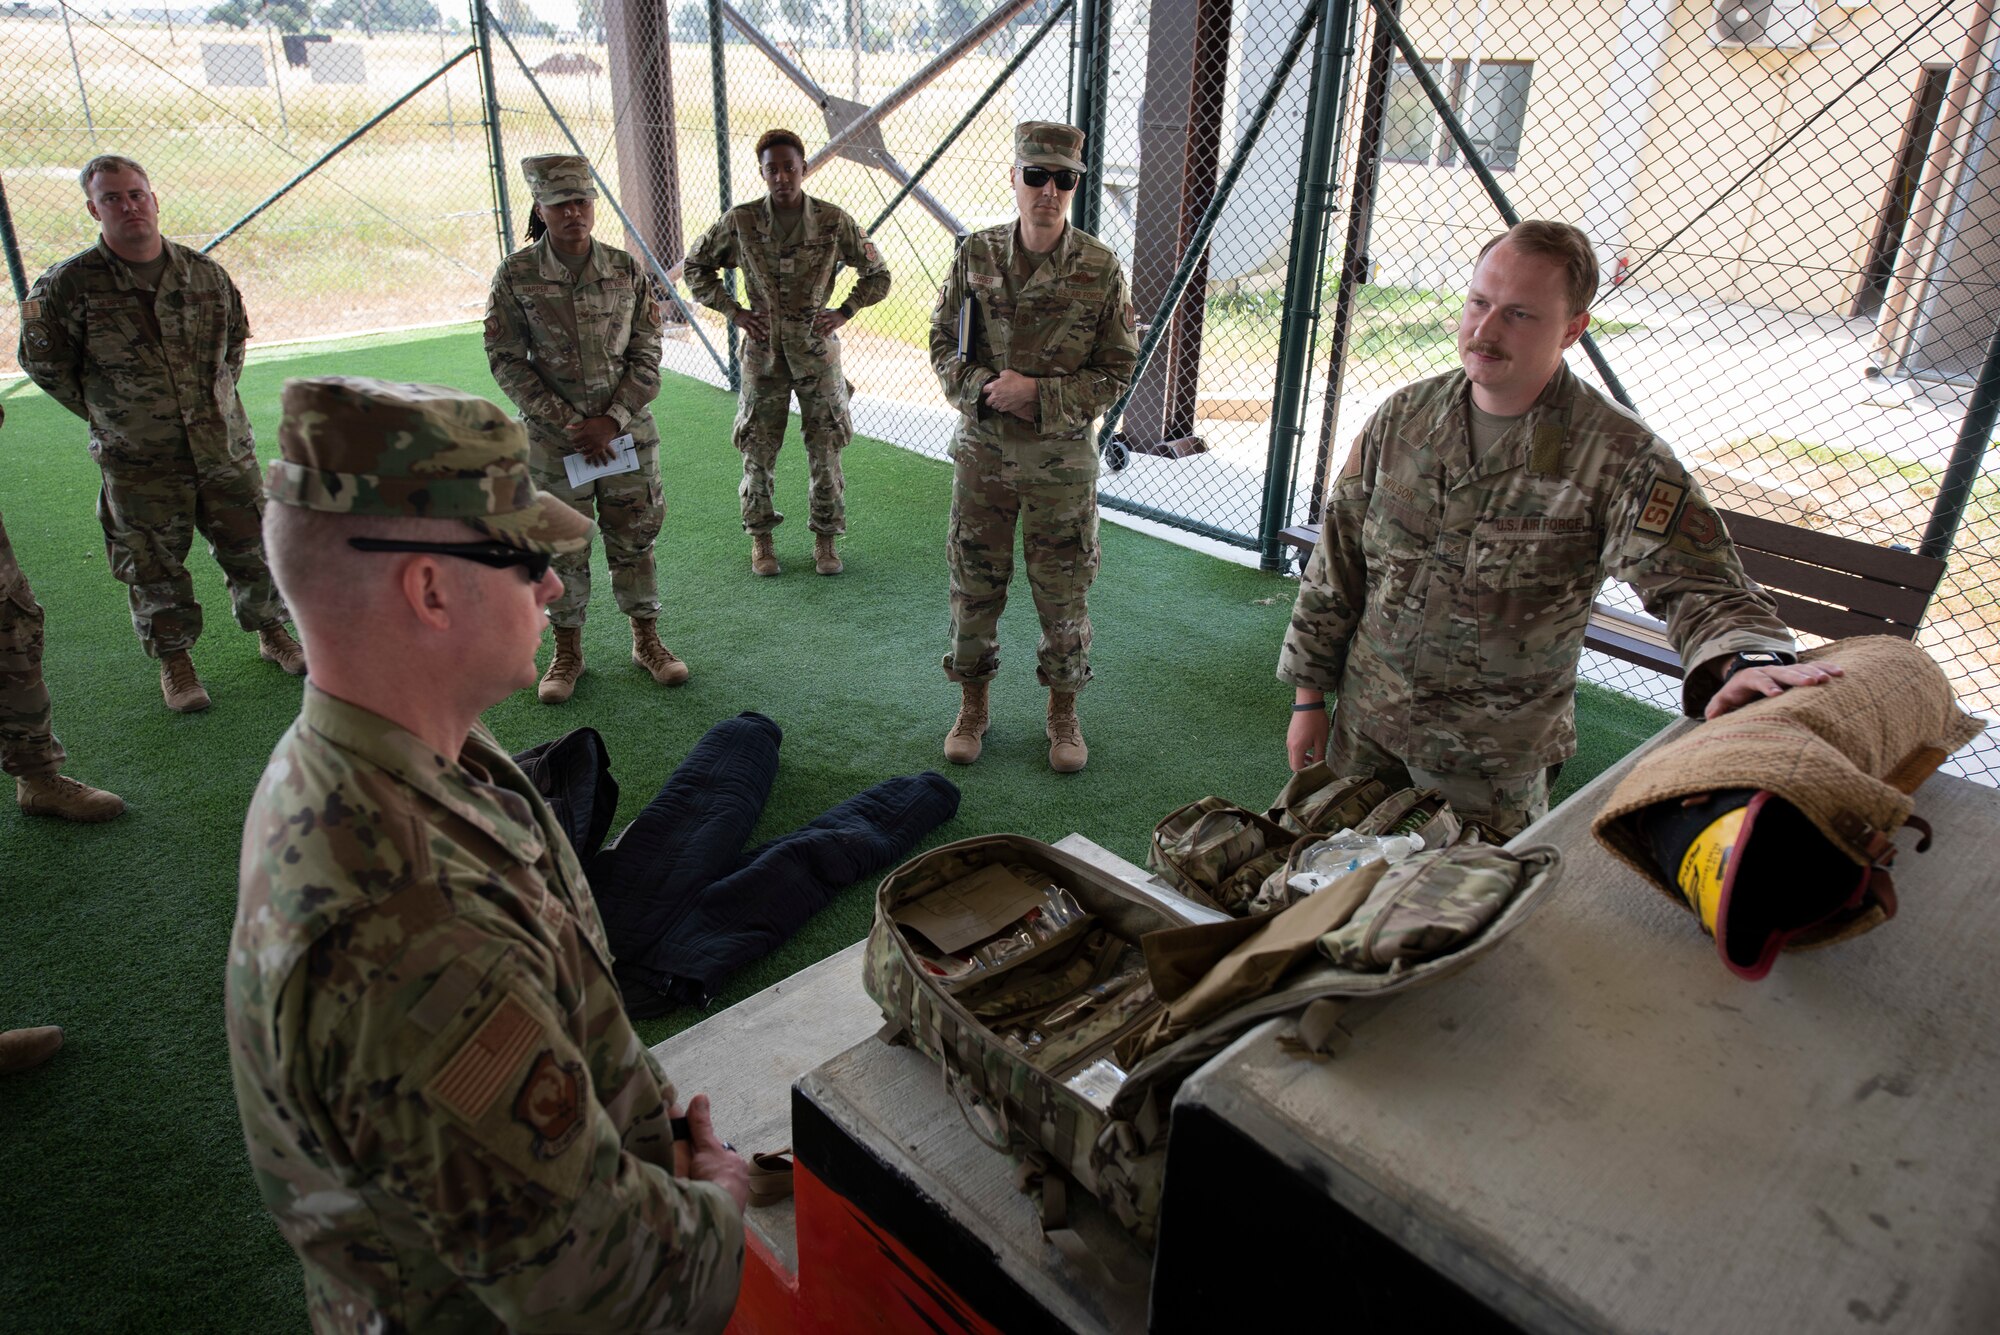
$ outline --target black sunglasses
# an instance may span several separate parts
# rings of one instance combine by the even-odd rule
[[[352,537],[348,541],[352,548],[366,552],[414,553],[447,555],[470,560],[498,570],[517,565],[525,570],[529,584],[539,583],[549,570],[553,559],[548,553],[528,550],[497,541],[443,543]]]
[[[1039,189],[1053,180],[1060,191],[1071,191],[1077,186],[1082,174],[1072,169],[1052,170],[1036,166],[1024,166],[1021,170],[1022,180],[1030,188]]]

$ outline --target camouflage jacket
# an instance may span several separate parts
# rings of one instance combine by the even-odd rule
[[[669,1113],[675,1092],[631,1027],[614,983],[604,929],[575,856],[548,808],[482,725],[453,761],[387,720],[308,687],[300,716],[278,744],[245,819],[238,908],[226,979],[226,1015],[236,1096],[259,1192],[304,1265],[309,1312],[317,1331],[720,1331],[733,1308],[743,1259],[742,1217],[721,1187],[673,1177]]]
[[[1134,374],[1138,348],[1125,276],[1115,254],[1098,240],[1068,225],[1047,260],[1017,291],[1012,275],[1018,224],[1008,223],[977,232],[966,238],[938,295],[930,330],[930,359],[949,403],[961,412],[959,440],[999,446],[1026,475],[1054,482],[1094,478],[1097,459],[1093,423],[1128,386]],[[979,392],[1000,371],[1009,369],[1039,379],[1038,419],[1032,424],[988,408]],[[958,323],[968,297],[973,305],[969,355],[958,357]]]
[[[0,516],[0,599],[11,597],[17,593],[26,594],[27,584],[16,559],[4,526],[4,518]],[[4,406],[0,406],[0,425],[4,425],[5,414]]]
[[[1412,766],[1448,772],[1519,776],[1575,753],[1574,680],[1592,603],[1607,575],[1630,583],[1649,612],[1663,619],[1685,665],[1684,708],[1696,715],[1715,691],[1728,656],[1751,649],[1794,650],[1794,642],[1767,595],[1745,575],[1726,530],[1696,483],[1659,437],[1562,367],[1531,411],[1480,460],[1472,459],[1468,427],[1469,385],[1461,370],[1420,382],[1394,394],[1365,426],[1328,498],[1320,538],[1306,569],[1277,669],[1282,681],[1338,695],[1362,732]]]
[[[856,270],[856,280],[843,305],[850,315],[881,301],[890,290],[891,276],[876,246],[854,220],[836,205],[806,195],[803,224],[798,240],[782,247],[776,241],[768,197],[733,207],[704,234],[688,252],[684,272],[691,292],[702,304],[727,316],[743,308],[771,317],[773,341],[744,340],[744,370],[752,376],[774,374],[782,370],[797,376],[840,363],[839,335],[821,336],[812,329],[815,315],[828,307],[840,264]],[[743,270],[748,307],[735,301],[719,271],[728,268]]]
[[[658,432],[648,406],[658,395],[661,383],[661,318],[645,269],[626,251],[595,240],[582,270],[574,276],[544,238],[507,256],[495,272],[484,324],[484,344],[493,378],[521,412],[532,448],[553,459],[574,452],[564,428],[594,416],[609,416],[642,447],[658,444]]]
[[[170,241],[163,241],[168,260],[151,303],[101,237],[95,246],[53,266],[37,281],[23,306],[18,358],[25,372],[53,398],[89,423],[92,454],[146,458],[160,445],[177,446],[184,437],[195,458],[243,457],[252,450],[252,431],[237,391],[249,328],[240,294],[220,263]]]

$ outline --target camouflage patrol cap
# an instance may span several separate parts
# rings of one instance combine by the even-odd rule
[[[1030,121],[1018,124],[1015,133],[1015,156],[1019,163],[1053,169],[1069,169],[1081,172],[1086,170],[1082,155],[1085,139],[1084,131],[1060,122]]]
[[[587,550],[595,525],[557,498],[537,491],[528,472],[526,435],[521,425],[492,402],[448,387],[338,376],[288,380],[283,387],[278,458],[266,475],[266,492],[271,501],[330,513],[458,519],[496,539],[529,550],[560,554]]]
[[[589,164],[584,157],[571,154],[542,154],[521,159],[521,166],[535,203],[549,206],[580,199],[596,199],[599,194],[592,179]]]

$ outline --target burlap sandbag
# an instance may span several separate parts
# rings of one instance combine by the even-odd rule
[[[1842,667],[1843,676],[1748,704],[1640,758],[1594,820],[1593,833],[1607,849],[1680,904],[1682,897],[1657,866],[1644,827],[1644,814],[1655,805],[1726,790],[1767,789],[1795,807],[1837,848],[1861,867],[1886,867],[1894,855],[1893,837],[1912,813],[1911,793],[1948,757],[1986,726],[1960,709],[1940,668],[1926,653],[1899,637],[1869,636],[1839,641],[1805,653],[1802,662],[1824,660]],[[1855,908],[1791,939],[1787,949],[1826,944],[1871,929],[1890,915],[1872,895]]]

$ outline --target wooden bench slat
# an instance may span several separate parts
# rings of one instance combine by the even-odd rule
[[[1759,517],[1718,509],[1739,552],[1745,549],[1766,552],[1908,588],[1923,590],[1927,597],[1944,575],[1945,561],[1790,525]]]
[[[1928,602],[1929,592],[1893,585],[1762,551],[1738,549],[1745,572],[1768,589],[1784,590],[1869,617],[1878,617],[1914,631]]]
[[[1279,535],[1281,542],[1309,551],[1317,545],[1320,529],[1320,525],[1302,524],[1282,529]]]
[[[1796,630],[1832,639],[1861,635],[1895,635],[1905,639],[1914,639],[1915,628],[1810,601],[1777,589],[1766,589],[1786,625]]]

